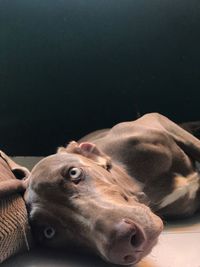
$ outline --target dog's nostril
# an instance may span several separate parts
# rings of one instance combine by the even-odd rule
[[[133,247],[137,247],[140,246],[141,242],[141,241],[138,234],[134,233],[135,234],[132,234],[130,242]]]
[[[124,222],[128,225],[130,225],[131,233],[129,238],[130,242],[130,243],[134,248],[138,248],[144,241],[145,240],[144,235],[141,229],[137,226],[131,221],[129,219],[125,219]]]
[[[113,237],[112,236],[113,241],[111,244],[111,248],[109,254],[109,259],[113,262],[115,262],[119,264],[128,265],[135,263],[141,256],[141,254],[144,248],[146,243],[146,239],[145,234],[142,228],[137,224],[133,221],[125,218],[126,219],[122,219],[119,223],[115,225],[115,233]]]

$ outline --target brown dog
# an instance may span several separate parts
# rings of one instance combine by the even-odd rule
[[[156,243],[163,226],[162,221],[157,215],[166,216],[188,216],[193,214],[200,208],[200,180],[196,162],[200,160],[200,141],[192,135],[162,115],[156,114],[148,114],[135,121],[121,123],[110,129],[94,132],[77,142],[72,142],[65,148],[60,148],[57,154],[48,157],[39,162],[34,168],[30,176],[30,183],[25,195],[25,199],[30,209],[30,219],[33,231],[38,241],[46,245],[58,247],[76,243],[87,247],[96,252],[107,261],[118,264],[127,265],[135,263],[148,254]]]

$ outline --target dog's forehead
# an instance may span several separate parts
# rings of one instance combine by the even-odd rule
[[[47,157],[46,157],[37,163],[32,170],[31,174],[34,175],[40,172],[46,172],[59,171],[62,167],[66,167],[76,165],[83,165],[81,166],[87,165],[87,159],[85,159],[79,155],[70,153],[57,153],[59,154],[54,154]]]

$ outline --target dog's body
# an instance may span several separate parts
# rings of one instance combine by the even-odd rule
[[[162,221],[151,210],[162,216],[188,216],[193,214],[200,208],[200,180],[196,162],[200,161],[200,141],[192,135],[162,115],[156,114],[148,114],[135,121],[118,124],[111,129],[98,131],[88,135],[78,142],[72,142],[65,148],[60,148],[57,154],[47,157],[36,165],[31,173],[29,186],[24,198],[30,207],[30,219],[36,238],[44,244],[54,246],[64,245],[70,242],[76,242],[88,247],[98,253],[106,260],[114,263],[127,265],[137,262],[151,251],[162,229]],[[145,194],[149,200],[150,210],[147,203]]]
[[[135,121],[129,122],[125,122],[118,124],[112,128],[94,132],[82,138],[79,142],[84,142],[88,141],[93,143],[113,160],[124,168],[129,175],[141,183],[142,189],[149,198],[151,207],[157,214],[169,217],[185,217],[194,214],[200,207],[200,175],[198,171],[198,160],[200,163],[200,141],[160,114],[153,113],[146,115]]]

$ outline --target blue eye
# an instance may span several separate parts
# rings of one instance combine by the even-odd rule
[[[50,239],[54,237],[55,233],[55,229],[53,227],[49,226],[45,228],[43,234],[44,232],[44,236],[48,239]]]

